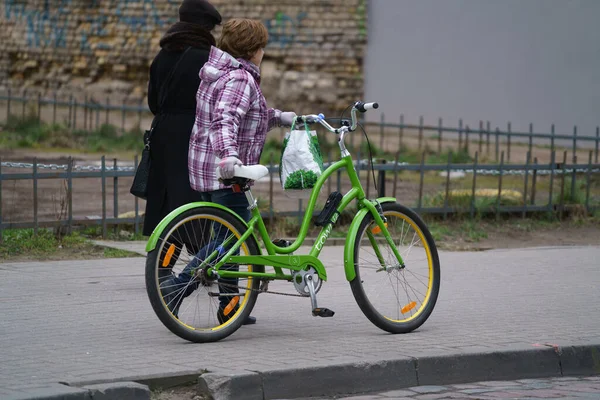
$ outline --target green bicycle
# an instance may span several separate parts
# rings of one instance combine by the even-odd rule
[[[351,109],[352,120],[337,128],[332,127],[321,114],[298,117],[305,123],[319,123],[338,136],[341,159],[328,167],[319,178],[310,196],[298,237],[293,243],[272,242],[248,183],[268,175],[268,169],[261,165],[238,167],[234,178],[223,182],[246,194],[252,218],[247,222],[229,209],[218,204],[206,202],[191,203],[180,207],[164,218],[156,228],[147,243],[146,286],[150,302],[160,321],[172,332],[182,338],[194,342],[212,342],[225,338],[239,329],[250,314],[260,293],[268,291],[268,283],[277,279],[291,282],[300,295],[311,298],[312,316],[331,317],[334,311],[318,307],[317,294],[327,276],[325,267],[319,259],[319,255],[341,213],[355,199],[358,209],[349,228],[343,254],[345,273],[354,297],[363,313],[374,325],[390,333],[408,333],[422,325],[432,313],[439,293],[440,267],[436,245],[426,225],[414,211],[396,202],[396,198],[384,197],[373,200],[367,199],[350,155],[344,144],[345,135],[357,129],[356,113],[379,107],[376,103],[356,102]],[[344,196],[334,191],[315,223],[322,227],[308,255],[294,255],[306,238],[319,192],[328,178],[340,168],[346,170],[352,186]],[[264,245],[264,250],[258,245],[257,232]]]

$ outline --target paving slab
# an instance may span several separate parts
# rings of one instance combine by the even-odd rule
[[[404,360],[414,367],[411,374],[399,369],[395,379],[369,372],[363,380],[332,379],[328,393],[359,393],[375,390],[398,390],[408,386],[462,383],[477,379],[486,381],[514,379],[510,367],[523,378],[537,378],[549,372],[554,376],[599,374],[600,322],[597,305],[600,301],[600,246],[508,250],[479,252],[441,252],[442,277],[439,301],[430,319],[418,331],[403,335],[392,335],[379,330],[366,319],[356,304],[344,276],[341,247],[333,246],[324,248],[323,259],[330,277],[319,294],[319,304],[337,311],[335,317],[323,319],[311,317],[309,299],[261,294],[252,314],[259,320],[256,325],[246,326],[219,343],[191,344],[173,335],[162,325],[151,309],[144,287],[144,257],[104,260],[9,263],[0,264],[0,392],[6,399],[30,389],[63,382],[76,387],[97,383],[131,381],[168,386],[169,377],[186,376],[187,381],[204,372],[233,371],[259,374],[263,396],[300,397],[305,393],[318,394],[302,388],[312,383],[305,378],[316,371],[327,371],[334,375],[345,368],[350,376],[361,369],[372,372],[383,362],[398,363]],[[270,284],[270,289],[293,292],[293,287],[284,282]],[[460,369],[460,374],[450,369],[451,365]],[[302,371],[295,381],[293,371]]]

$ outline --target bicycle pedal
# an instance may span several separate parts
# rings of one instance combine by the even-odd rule
[[[327,308],[316,308],[312,310],[312,314],[313,316],[326,317],[333,317],[335,313],[334,311]]]
[[[292,243],[293,242],[283,239],[276,239],[271,242],[276,246],[281,247],[290,247]]]

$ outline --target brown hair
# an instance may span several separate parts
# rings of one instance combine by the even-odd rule
[[[222,50],[237,58],[242,58],[248,60],[260,49],[266,47],[268,40],[268,32],[263,23],[257,20],[234,18],[224,23],[220,38],[218,40],[217,46]]]

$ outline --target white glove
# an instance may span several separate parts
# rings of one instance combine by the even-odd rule
[[[238,158],[234,156],[230,156],[225,158],[220,161],[218,165],[219,165],[221,178],[226,179],[230,179],[234,177],[234,166],[243,166],[243,164]]]
[[[281,115],[281,125],[284,126],[290,126],[292,125],[294,120],[297,116],[295,112],[282,112]]]

